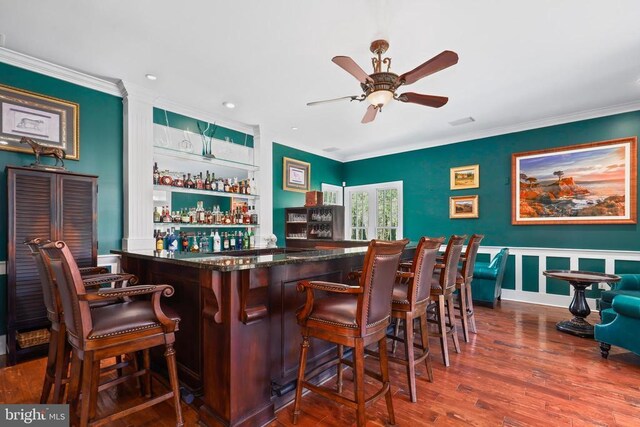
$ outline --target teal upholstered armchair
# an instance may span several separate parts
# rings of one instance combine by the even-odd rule
[[[628,295],[638,297],[640,297],[640,274],[620,274],[621,280],[618,282],[611,285],[611,290],[603,291],[601,295],[601,298],[596,301],[598,310],[600,310],[600,317],[604,320],[602,316],[603,311],[612,307],[612,302],[615,296],[620,295]]]
[[[622,294],[613,297],[612,307],[601,311],[602,323],[595,325],[595,339],[600,342],[600,346],[602,357],[607,358],[612,344],[629,350],[636,354],[640,355],[640,336],[637,332],[640,327],[640,297],[636,297]]]
[[[489,263],[476,262],[473,276],[472,287],[473,302],[482,305],[488,305],[494,307],[497,299],[501,296],[502,283],[506,267],[509,251],[507,248],[503,248]]]

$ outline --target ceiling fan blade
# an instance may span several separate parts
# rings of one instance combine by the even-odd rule
[[[378,110],[378,106],[370,105],[367,110],[361,122],[363,124],[371,122],[375,119]]]
[[[339,101],[347,99],[350,99],[351,101],[359,99],[358,98],[358,96],[344,96],[346,97],[342,97],[331,99],[318,101],[310,102],[305,105],[310,106],[312,106],[325,103],[330,103]]]
[[[365,83],[372,80],[366,73],[352,58],[345,56],[336,56],[331,60],[336,64],[355,77],[359,81],[362,83]]]
[[[431,95],[426,95],[409,92],[400,95],[397,99],[403,102],[414,103],[431,107],[438,108],[444,106],[448,101],[448,97],[435,96]]]
[[[456,64],[458,61],[458,56],[455,52],[446,50],[442,52],[438,55],[412,70],[399,76],[399,81],[403,81],[405,85],[411,84],[427,76]]]

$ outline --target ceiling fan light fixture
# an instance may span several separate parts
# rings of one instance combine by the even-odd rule
[[[377,90],[368,94],[366,98],[368,102],[372,105],[377,106],[383,106],[387,104],[393,98],[394,94],[392,91],[386,90]]]

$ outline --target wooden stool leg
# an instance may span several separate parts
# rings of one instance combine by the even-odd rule
[[[70,403],[70,414],[77,414],[78,401],[79,397],[79,388],[81,379],[82,367],[82,362],[79,357],[77,352],[74,348],[72,354],[70,376],[70,380],[67,398],[67,402]]]
[[[445,312],[445,304],[444,295],[438,295],[438,304],[436,309],[436,313],[440,337],[440,341],[442,350],[442,354],[444,365],[448,367],[450,365],[448,352],[447,331]]]
[[[48,397],[54,384],[55,380],[56,362],[58,341],[58,332],[52,328],[50,332],[49,346],[48,350],[47,363],[45,371],[45,376],[41,392],[40,403],[43,404],[47,403]],[[53,403],[59,403],[55,399]]]
[[[343,376],[342,361],[344,354],[344,350],[343,345],[338,344],[337,347],[338,362],[337,367],[337,391],[338,393],[342,393],[343,387]]]
[[[415,355],[413,347],[414,337],[413,320],[410,313],[405,313],[404,326],[404,331],[405,357],[407,361],[407,366],[406,366],[410,395],[411,402],[417,402],[416,391],[415,368]]]
[[[433,373],[431,360],[431,356],[429,346],[426,313],[424,313],[419,319],[423,353],[424,352],[427,353],[427,357],[425,359],[425,364],[427,371],[428,378],[429,382],[434,382]]]
[[[295,395],[293,415],[293,424],[297,424],[298,419],[300,411],[300,404],[303,387],[304,377],[306,367],[306,363],[307,353],[310,345],[308,336],[303,336],[303,340],[301,344],[301,349],[299,365],[297,380],[297,385]]]
[[[100,360],[94,360],[92,365],[91,376],[91,385],[89,399],[89,419],[92,420],[96,417],[97,401],[97,396],[100,377]]]
[[[400,331],[400,327],[401,319],[395,319],[394,332],[394,336],[398,338]],[[397,347],[397,340],[392,340],[392,354],[395,355]]]
[[[467,305],[466,284],[461,284],[459,291],[459,309],[462,327],[464,340],[465,342],[469,342],[469,330],[467,314]]]
[[[173,343],[167,343],[164,355],[165,356],[169,373],[170,385],[172,389],[176,418],[176,427],[180,427],[184,425],[181,407],[179,385],[175,352],[173,347]],[[148,386],[148,391],[151,392],[150,382]],[[148,349],[144,351],[147,353],[146,357],[148,358]]]
[[[475,319],[475,312],[473,304],[472,293],[471,283],[466,285],[467,305],[467,309],[471,314],[467,317],[469,317],[469,321],[470,331],[477,335],[477,329]]]
[[[365,407],[364,378],[365,369],[364,352],[364,344],[362,338],[357,338],[355,341],[355,347],[353,351],[354,357],[353,356],[354,369],[355,391],[355,398],[357,407],[356,411],[357,415],[357,427],[365,427],[366,423]],[[384,357],[381,353],[380,358]]]
[[[379,341],[379,352],[380,356],[379,358],[382,377],[383,383],[383,387],[387,387],[387,390],[385,394],[385,398],[389,417],[389,425],[395,425],[395,416],[393,406],[391,389],[389,376],[388,363],[387,346],[386,337],[382,337],[384,338]]]
[[[88,425],[90,414],[90,400],[92,380],[93,358],[93,354],[90,352],[85,352],[83,361],[82,362],[82,380],[80,392],[81,392],[80,407],[80,426],[84,427]]]
[[[152,395],[151,381],[150,358],[150,354],[149,349],[144,349],[142,353],[143,353],[143,366],[145,373],[143,377],[144,389],[145,397],[150,398]]]
[[[454,346],[456,353],[460,353],[460,347],[455,320],[455,312],[453,300],[453,296],[449,295],[447,298],[447,312],[450,325],[452,338],[453,338]]]

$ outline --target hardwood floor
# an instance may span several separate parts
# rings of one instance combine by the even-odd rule
[[[423,364],[418,369],[417,387],[418,403],[410,403],[404,368],[394,364],[390,365],[397,426],[455,425],[501,426],[640,426],[640,357],[618,348],[613,347],[609,360],[602,359],[596,341],[571,336],[555,330],[555,322],[571,317],[568,310],[513,302],[503,302],[494,310],[476,306],[476,318],[480,334],[471,336],[471,343],[461,342],[462,354],[450,351],[451,367],[445,368],[442,363],[438,339],[430,338],[435,381],[429,384]],[[41,359],[0,370],[0,403],[19,403],[36,402],[39,396],[45,361]],[[299,426],[342,426],[355,424],[355,411],[312,394],[303,396]],[[171,403],[163,403],[143,412],[112,424],[116,426],[150,426],[159,427],[172,425],[173,411]],[[126,407],[139,398],[135,386],[114,388],[99,395],[99,414],[113,410],[114,406]],[[383,398],[367,410],[368,425],[384,425],[387,418],[385,402]],[[277,412],[277,419],[270,426],[292,426],[291,418],[292,404]],[[197,426],[197,412],[183,403],[186,426]],[[352,391],[351,372],[345,371],[345,390]],[[375,360],[368,360],[372,369],[376,368]],[[592,315],[590,321],[597,322],[597,315]],[[161,387],[154,381],[154,391]]]

